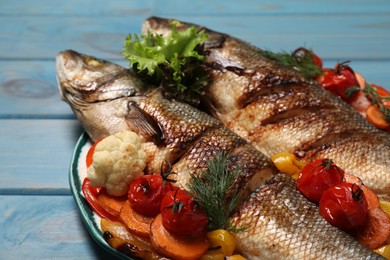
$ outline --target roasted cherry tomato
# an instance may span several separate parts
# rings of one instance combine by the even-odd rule
[[[313,162],[306,165],[302,170],[297,180],[297,187],[300,192],[306,197],[310,200],[317,203],[319,202],[324,191],[330,187],[343,181],[344,175],[344,171],[335,164],[332,160],[328,159],[318,159]]]
[[[186,191],[182,189],[177,189],[179,190],[169,192],[165,195],[161,204],[162,223],[165,229],[171,233],[176,235],[180,235],[195,236],[203,234],[207,231],[208,218],[202,206],[198,204],[190,194]]]
[[[97,199],[98,193],[100,192],[100,188],[90,186],[90,180],[87,178],[85,178],[82,185],[82,191],[84,196],[88,203],[95,213],[99,215],[100,217],[108,219],[113,221],[117,221],[119,219],[118,218],[111,214],[102,207],[99,203]]]
[[[342,63],[337,63],[334,69],[327,68],[323,69],[323,75],[317,78],[317,82],[321,85],[326,89],[338,96],[340,96],[343,100],[348,101],[348,99],[352,97],[355,92],[354,90],[359,90],[359,84],[357,80],[354,72],[351,67],[347,65],[349,62],[344,62]]]
[[[292,57],[298,62],[302,62],[307,59],[311,59],[313,63],[319,67],[321,70],[323,65],[322,59],[313,52],[303,47],[301,47],[297,49],[292,53]]]
[[[366,222],[368,207],[363,191],[358,185],[350,183],[344,182],[332,187],[325,191],[319,203],[320,213],[325,219],[333,225],[344,230],[349,230],[363,226]]]
[[[145,215],[143,216],[153,217],[160,213],[160,208],[161,202],[165,194],[169,191],[175,190],[176,189],[173,184],[166,180],[160,175],[143,175],[131,182],[128,194],[128,199],[133,209],[140,214]]]

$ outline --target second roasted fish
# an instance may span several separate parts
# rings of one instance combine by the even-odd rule
[[[390,194],[390,135],[375,128],[343,101],[333,96],[312,81],[306,79],[295,70],[283,68],[270,59],[264,57],[261,50],[241,40],[223,33],[216,32],[200,26],[163,18],[151,17],[145,21],[142,27],[143,33],[150,31],[158,34],[167,35],[171,33],[171,23],[174,22],[178,31],[193,26],[208,33],[208,39],[204,44],[204,51],[206,56],[205,65],[208,69],[211,82],[204,90],[203,97],[212,109],[210,111],[228,127],[252,144],[265,155],[270,156],[282,152],[288,152],[293,153],[300,158],[309,162],[317,158],[329,158],[350,174],[360,177],[365,184],[388,199]]]

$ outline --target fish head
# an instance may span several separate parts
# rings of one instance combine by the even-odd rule
[[[128,111],[128,105],[131,99],[142,97],[146,90],[145,84],[135,75],[133,71],[111,62],[103,60],[71,50],[67,50],[59,53],[56,58],[56,62],[57,80],[60,91],[61,98],[69,104],[77,118],[82,124],[86,131],[93,140],[97,140],[113,133],[127,129],[126,118]]]
[[[62,99],[66,101],[70,101],[69,97],[78,98],[87,102],[94,102],[108,100],[128,96],[133,96],[141,94],[144,90],[144,84],[136,77],[132,71],[114,63],[96,58],[88,55],[82,54],[72,50],[67,50],[59,53],[56,58],[57,83],[58,82]]]

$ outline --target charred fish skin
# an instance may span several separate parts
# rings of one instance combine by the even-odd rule
[[[285,174],[277,174],[261,186],[246,199],[238,210],[230,219],[233,226],[240,227],[248,227],[243,231],[236,233],[238,243],[236,248],[248,259],[368,259],[384,259],[380,256],[362,246],[346,233],[328,223],[325,219],[320,216],[317,205],[307,200],[296,188],[295,181],[289,176]]]
[[[280,152],[290,152],[296,154],[301,159],[309,162],[315,159],[326,157],[331,159],[348,173],[358,176],[368,186],[381,196],[390,198],[390,135],[376,128],[370,124],[347,104],[340,99],[336,98],[314,82],[306,79],[295,70],[283,68],[263,56],[260,49],[241,40],[197,25],[156,17],[152,17],[145,20],[142,27],[143,33],[150,31],[154,33],[166,35],[171,31],[171,23],[175,23],[178,30],[193,26],[205,31],[209,35],[209,39],[204,43],[206,58],[205,63],[208,69],[211,82],[204,90],[203,97],[209,103],[207,107],[212,107],[211,112],[229,128],[241,136],[267,156],[271,156]]]
[[[237,186],[248,194],[252,191],[261,183],[268,179],[276,172],[276,168],[268,158],[251,146],[242,138],[225,127],[220,121],[189,105],[172,99],[168,99],[159,88],[149,88],[135,77],[134,73],[115,64],[72,51],[60,52],[57,58],[57,76],[63,99],[70,104],[74,112],[88,134],[94,140],[125,130],[131,130],[142,136],[145,141],[144,145],[148,158],[146,173],[157,174],[167,169],[162,168],[163,161],[172,166],[172,170],[176,173],[179,185],[185,188],[191,174],[200,174],[207,169],[206,163],[220,153],[227,153],[231,155],[229,162],[232,168],[240,166],[242,170],[240,175],[235,182]],[[95,67],[102,70],[95,73]],[[89,63],[93,63],[93,68],[89,67]]]
[[[240,168],[240,176],[235,180],[235,185],[244,191],[242,195],[247,195],[276,172],[276,169],[267,157],[266,157],[249,144],[242,138],[228,129],[216,119],[204,113],[189,105],[170,99],[166,99],[160,90],[152,90],[147,94],[145,99],[140,99],[137,106],[141,109],[157,122],[161,132],[160,136],[164,137],[160,144],[161,148],[154,152],[154,156],[161,158],[156,160],[158,164],[162,157],[172,165],[172,172],[179,173],[171,178],[177,179],[177,185],[181,186],[185,189],[188,182],[193,174],[202,174],[207,168],[207,163],[216,156],[221,153],[227,153],[230,155],[227,163],[231,169]],[[157,155],[161,152],[164,156]],[[155,167],[154,172],[159,171]]]
[[[172,164],[172,169],[178,176],[179,185],[185,186],[190,173],[201,173],[207,167],[205,163],[214,157],[219,151],[230,152],[229,167],[238,167],[242,170],[235,183],[237,188],[244,190],[246,194],[256,189],[260,184],[269,179],[276,173],[275,168],[267,158],[241,138],[225,127],[217,120],[189,105],[171,99],[167,99],[159,89],[149,90],[139,82],[131,78],[135,75],[125,70],[118,70],[117,66],[104,61],[106,72],[94,78],[90,75],[82,75],[90,70],[69,71],[70,75],[78,75],[72,79],[58,72],[58,83],[64,98],[74,110],[87,132],[91,134],[93,139],[120,131],[130,129],[145,137],[145,143],[151,162],[148,166],[151,173],[159,173],[163,161],[167,161]],[[115,85],[117,81],[101,81],[105,84],[99,84],[101,77],[112,77],[105,74],[111,74],[110,65],[114,68],[113,75],[117,70],[120,75],[125,74],[121,81],[120,87],[121,91],[114,92],[110,98],[100,99],[96,91],[104,93],[105,88],[112,89],[111,83]],[[239,227],[247,224],[256,226],[258,221],[247,212],[248,203],[245,203],[239,212],[232,218],[232,222]],[[87,62],[77,54],[69,51],[60,53],[57,59],[57,68],[64,69],[67,62]],[[274,214],[282,214],[286,217],[295,216],[295,221],[300,222],[302,212],[298,212],[298,208],[290,207],[288,212],[277,212],[269,217],[281,217]],[[240,247],[242,251],[249,250],[246,254],[258,257],[250,250],[254,250],[261,245],[255,242],[254,248],[243,245],[253,241],[243,236],[243,243]],[[286,237],[293,236],[294,229],[287,229]],[[287,194],[288,201],[293,201],[296,194]],[[314,229],[310,231],[315,236],[323,230]],[[270,254],[277,257],[284,256],[273,250]],[[120,124],[113,122],[110,117],[114,117],[121,122]],[[84,89],[92,85],[94,86],[89,92]],[[113,108],[113,102],[120,105]],[[263,239],[274,239],[271,237],[263,237]],[[322,246],[331,246],[322,242]],[[251,204],[265,203],[260,201]],[[75,66],[79,69],[83,64]],[[89,61],[94,58],[87,56]],[[133,86],[134,82],[141,84]],[[250,197],[257,196],[258,192]],[[249,232],[249,238],[253,236]],[[81,81],[79,78],[88,80]],[[243,213],[248,214],[246,218]],[[129,92],[133,94],[123,94]],[[298,236],[298,240],[303,241]]]

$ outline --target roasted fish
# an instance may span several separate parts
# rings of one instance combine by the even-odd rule
[[[150,31],[157,34],[167,35],[171,33],[171,24],[175,23],[177,30],[183,29],[194,26],[200,30],[204,30],[208,35],[208,39],[204,44],[206,58],[205,62],[211,81],[202,94],[204,99],[208,103],[209,111],[225,124],[229,128],[252,144],[260,151],[268,156],[283,152],[290,152],[308,162],[312,161],[317,158],[330,158],[347,172],[361,178],[365,184],[374,190],[378,194],[388,198],[390,194],[390,135],[376,128],[370,124],[347,104],[326,91],[314,82],[307,79],[295,70],[281,67],[273,61],[264,57],[260,49],[241,40],[222,33],[216,32],[200,26],[162,18],[152,17],[144,21],[142,28],[143,33]]]
[[[285,174],[278,174],[256,190],[243,204],[239,212],[230,217],[233,225],[248,227],[246,230],[237,233],[238,249],[248,259],[382,259],[377,255],[373,255],[371,250],[359,246],[355,240],[347,234],[342,232],[335,227],[329,225],[327,221],[318,214],[318,209],[316,205],[308,201],[296,188],[295,181],[289,176]]]
[[[163,160],[171,163],[181,185],[185,185],[190,175],[202,172],[206,167],[206,162],[222,151],[230,153],[229,166],[234,167],[240,165],[240,174],[235,183],[236,187],[246,190],[246,194],[255,190],[230,219],[238,227],[249,227],[246,231],[238,235],[240,252],[250,259],[262,259],[267,257],[275,259],[292,258],[318,259],[322,257],[329,259],[353,258],[358,259],[375,259],[380,257],[364,247],[342,231],[332,226],[324,220],[320,220],[318,209],[315,205],[309,202],[297,191],[293,182],[288,176],[276,174],[274,166],[267,158],[241,138],[225,127],[216,119],[188,105],[165,97],[160,88],[149,90],[132,72],[115,64],[71,51],[63,51],[57,57],[56,61],[58,82],[63,100],[69,104],[89,135],[95,140],[125,129],[133,130],[145,138],[145,145],[150,161],[148,168],[149,173],[158,173]],[[269,232],[276,232],[274,236]]]
[[[207,169],[207,162],[221,152],[230,154],[230,164],[232,168],[240,166],[241,174],[236,183],[246,196],[277,171],[270,160],[214,118],[186,104],[165,98],[162,92],[158,89],[147,89],[144,83],[138,80],[132,71],[110,62],[101,60],[72,51],[63,51],[57,57],[57,76],[62,98],[69,103],[74,112],[86,131],[93,140],[99,139],[123,130],[133,130],[145,139],[144,147],[148,155],[147,173],[159,173],[166,170],[162,165],[172,165],[171,171],[176,172],[177,184],[186,188],[186,184],[191,174],[200,173]]]

